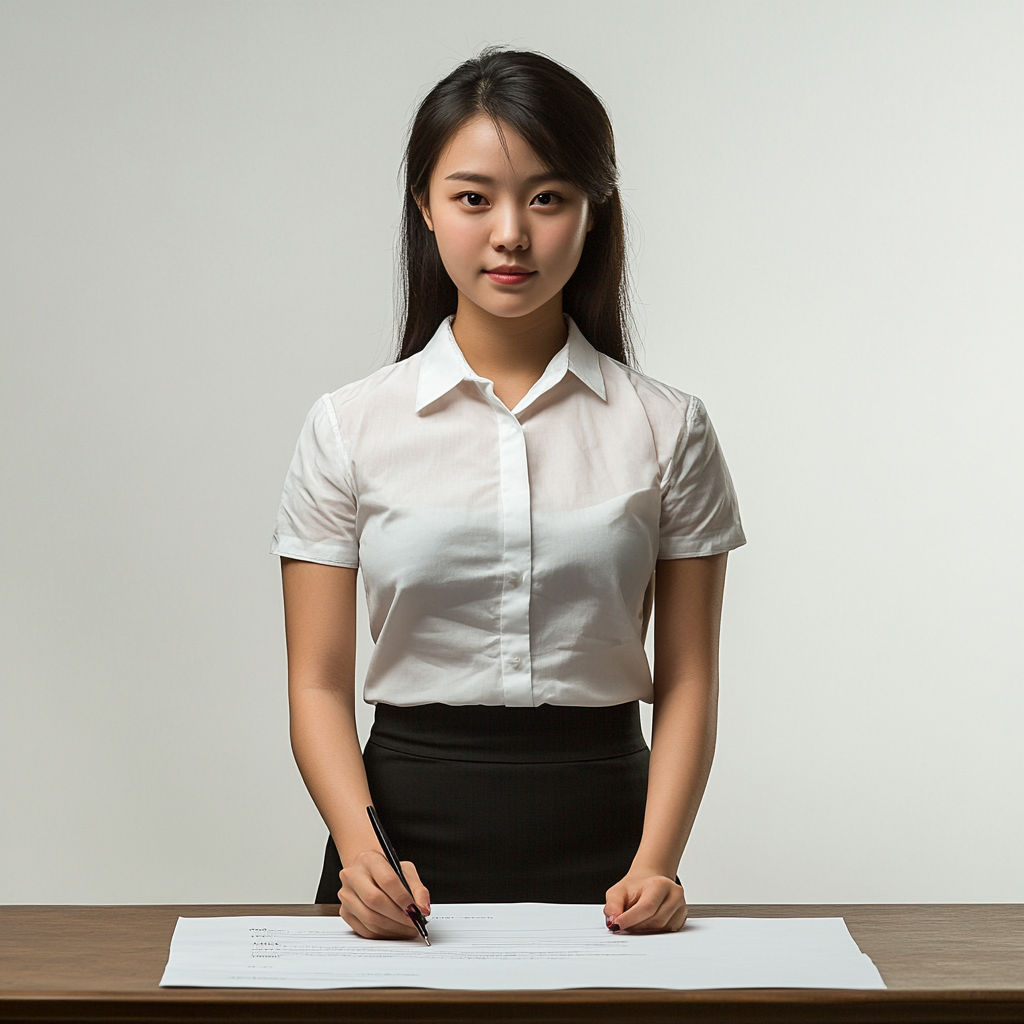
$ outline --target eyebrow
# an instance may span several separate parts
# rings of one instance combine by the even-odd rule
[[[461,181],[486,185],[495,185],[494,179],[488,176],[468,171],[457,171],[447,176],[444,180]],[[533,185],[548,181],[555,181],[564,182],[568,180],[554,171],[545,171],[525,179],[527,184]]]

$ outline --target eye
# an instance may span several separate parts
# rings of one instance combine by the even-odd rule
[[[485,204],[486,202],[485,198],[480,194],[472,192],[460,194],[457,198],[463,201],[468,205],[472,207],[478,207]]]
[[[542,206],[550,206],[555,205],[561,201],[561,197],[555,193],[549,192],[543,192],[534,197],[533,203]]]

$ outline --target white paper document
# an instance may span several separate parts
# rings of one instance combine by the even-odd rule
[[[719,918],[691,919],[679,933],[636,937],[607,931],[601,906],[538,904],[436,904],[429,920],[430,948],[419,942],[360,939],[339,917],[266,917],[178,918],[161,986],[321,989],[359,987],[408,987],[475,990],[602,988],[704,989],[709,988],[819,988],[884,989],[884,984],[872,961],[860,951],[841,918],[783,919]]]

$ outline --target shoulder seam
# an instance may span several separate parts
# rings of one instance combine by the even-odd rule
[[[336,439],[340,447],[344,450],[344,446],[341,435],[340,427],[333,404],[331,393],[325,393],[320,400],[324,405]]]
[[[321,397],[321,401],[325,407],[333,432],[343,459],[345,471],[349,478],[350,483],[354,485],[351,462],[347,448],[344,442],[331,395],[329,392]]]
[[[699,398],[694,395],[689,395],[689,400],[687,412],[685,420],[686,424],[686,432],[689,434],[699,409],[702,404]]]
[[[688,445],[698,411],[701,406],[701,402],[698,396],[687,394],[688,401],[686,412],[683,418],[673,451],[661,483],[663,493],[668,486],[674,469],[680,459],[682,450]]]

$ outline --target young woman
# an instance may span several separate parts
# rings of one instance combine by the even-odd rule
[[[307,417],[288,473],[272,551],[282,556],[293,749],[304,780],[331,833],[317,902],[340,902],[340,915],[364,937],[414,937],[409,896],[378,847],[364,808],[372,801],[400,855],[421,912],[429,914],[431,897],[442,902],[542,901],[604,904],[608,928],[636,932],[675,930],[686,920],[686,902],[675,874],[710,771],[716,732],[718,635],[727,553],[744,542],[733,486],[712,427],[700,401],[633,370],[625,301],[625,242],[611,126],[600,100],[568,70],[538,54],[491,50],[460,66],[429,93],[414,119],[406,153],[404,335],[397,363],[322,398]],[[363,694],[377,709],[371,737],[361,754],[354,719],[356,567],[362,568],[374,645]],[[637,700],[654,701],[654,740],[649,751],[640,732]],[[653,680],[642,644],[653,602],[657,609]]]

